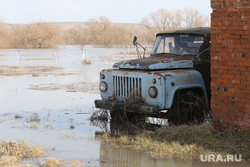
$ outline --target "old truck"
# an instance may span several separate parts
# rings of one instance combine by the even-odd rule
[[[169,124],[177,125],[182,124],[199,123],[203,122],[211,117],[209,106],[210,100],[210,27],[200,27],[198,28],[191,28],[165,31],[157,34],[155,42],[150,57],[141,56],[141,58],[119,62],[115,63],[112,69],[105,69],[100,72],[100,89],[101,99],[95,101],[96,108],[111,110],[111,115],[119,112],[125,115],[124,118],[131,120],[146,116],[167,119]],[[138,46],[144,48],[138,42],[135,36],[133,43],[138,51]]]

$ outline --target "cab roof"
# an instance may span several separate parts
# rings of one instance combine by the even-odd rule
[[[174,34],[196,34],[205,35],[209,35],[210,33],[210,27],[197,27],[195,28],[189,28],[175,29],[163,31],[157,34],[157,36],[159,35]]]

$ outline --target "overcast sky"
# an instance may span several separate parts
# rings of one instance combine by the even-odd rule
[[[112,22],[123,23],[139,23],[143,17],[147,16],[151,13],[156,11],[160,9],[164,9],[173,10],[187,8],[195,8],[202,14],[209,16],[211,12],[210,4],[210,0],[0,0],[0,16],[5,22],[12,23],[28,23],[36,21],[41,20],[49,22],[57,22],[68,21],[79,22],[86,21],[91,18],[96,18],[100,16],[105,16],[109,18]]]

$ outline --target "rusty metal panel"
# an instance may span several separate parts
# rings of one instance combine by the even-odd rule
[[[175,69],[180,68],[178,69],[187,68],[193,68],[193,61],[189,59],[184,57],[170,56],[152,56],[147,58],[141,59],[137,59],[124,61],[116,63],[113,66],[114,68],[125,69],[147,70],[158,70],[171,69]]]

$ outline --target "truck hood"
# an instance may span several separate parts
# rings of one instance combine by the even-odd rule
[[[114,64],[113,67],[114,68],[125,69],[144,70],[159,70],[168,69],[193,68],[193,61],[190,59],[182,57],[172,56],[151,56],[151,57],[140,59],[136,59],[119,62]]]

